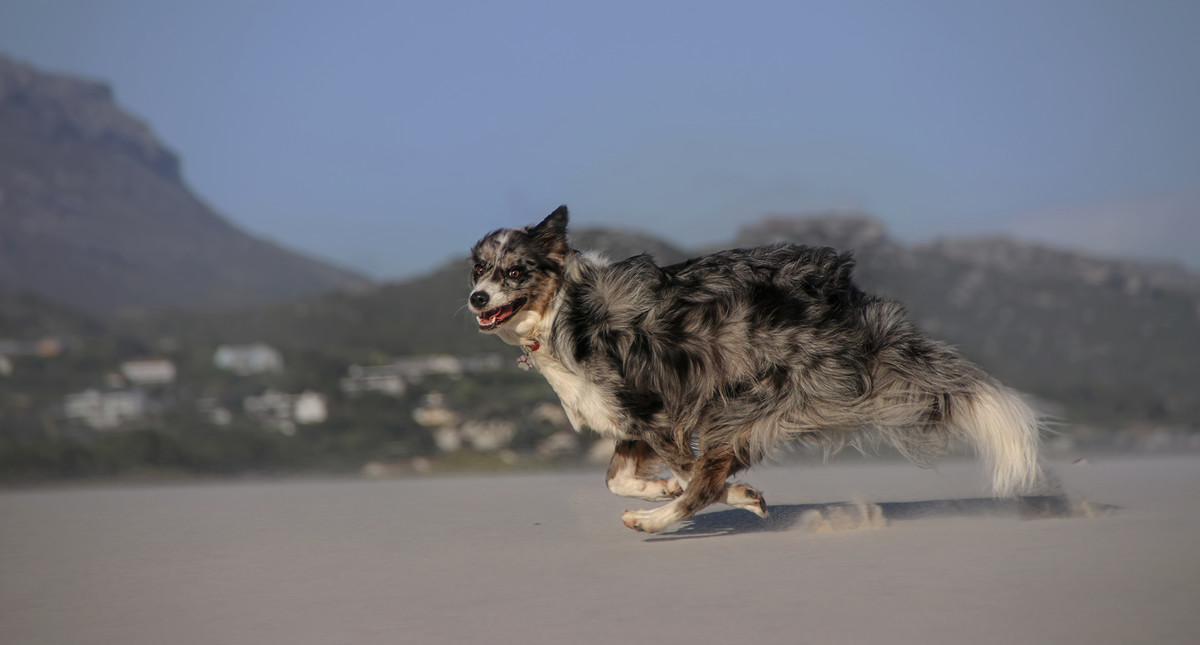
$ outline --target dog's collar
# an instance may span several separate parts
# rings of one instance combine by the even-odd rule
[[[531,357],[532,353],[540,348],[540,344],[536,339],[532,339],[532,344],[522,346],[523,353],[517,360],[518,367],[523,370],[528,370],[535,369],[535,366]]]

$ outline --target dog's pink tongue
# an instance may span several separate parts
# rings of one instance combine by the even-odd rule
[[[501,307],[491,316],[485,319],[482,319],[483,324],[489,325],[493,325],[497,323],[506,313],[509,309],[506,307]]]

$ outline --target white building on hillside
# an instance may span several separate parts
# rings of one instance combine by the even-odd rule
[[[296,396],[293,402],[293,417],[296,423],[304,425],[324,422],[328,416],[328,410],[325,397],[315,392],[306,391]]]
[[[233,372],[242,376],[265,373],[279,373],[283,371],[283,361],[282,356],[278,350],[264,343],[241,345],[220,345],[214,355],[214,363],[218,368]]]
[[[94,389],[88,389],[83,392],[67,395],[63,405],[63,411],[67,419],[81,422],[91,428],[98,431],[114,430],[129,422],[143,418],[147,412],[147,401],[144,393],[140,390],[124,390],[102,391]]]
[[[372,391],[398,397],[403,395],[407,389],[407,385],[403,375],[391,365],[369,366],[352,365],[349,369],[346,377],[341,379],[340,384],[343,391],[352,396]]]
[[[400,396],[404,394],[409,384],[420,382],[423,378],[434,375],[456,377],[466,374],[500,370],[505,362],[500,354],[484,354],[462,357],[442,354],[434,355],[416,355],[401,357],[388,364],[370,366],[352,365],[340,383],[342,390],[348,394],[355,395],[370,391],[379,392],[393,396]]]
[[[176,367],[172,361],[165,359],[136,359],[123,362],[120,367],[121,374],[131,383],[138,385],[166,385],[174,382],[176,377]]]
[[[243,401],[243,406],[247,415],[266,426],[274,429],[286,435],[294,435],[297,425],[321,423],[327,419],[328,411],[325,396],[308,390],[299,394],[289,394],[272,390],[268,390],[261,395],[246,397]]]

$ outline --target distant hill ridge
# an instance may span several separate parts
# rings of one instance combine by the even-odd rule
[[[366,278],[247,234],[204,204],[183,183],[178,156],[161,143],[145,124],[116,105],[111,88],[102,83],[42,71],[0,54],[0,289],[34,292],[90,311],[107,312],[130,308],[247,306],[301,297],[327,291],[360,288],[370,284]]]

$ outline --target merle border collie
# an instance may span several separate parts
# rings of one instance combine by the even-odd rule
[[[525,350],[521,362],[540,370],[555,391],[576,431],[586,426],[617,443],[607,475],[607,487],[618,495],[666,503],[653,509],[624,511],[622,521],[630,529],[656,533],[718,501],[766,517],[765,497],[753,487],[728,480],[789,440],[820,446],[828,455],[849,444],[863,450],[885,440],[918,464],[926,465],[956,439],[972,444],[989,467],[994,495],[1009,496],[1031,488],[1038,477],[1038,417],[1020,397],[946,346],[920,334],[897,302],[865,294],[852,281],[853,258],[832,249],[785,245],[722,251],[662,268],[645,254],[615,262],[570,248],[567,238],[568,210],[563,205],[535,226],[492,231],[473,246],[470,304],[481,329]]]

